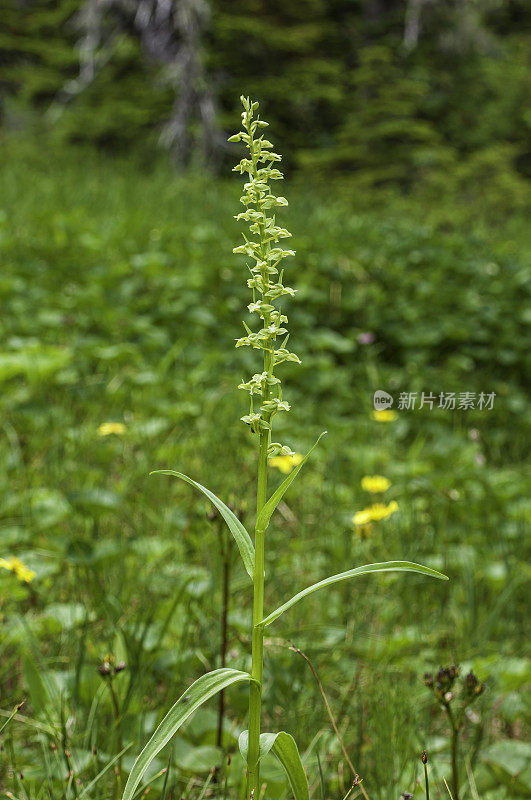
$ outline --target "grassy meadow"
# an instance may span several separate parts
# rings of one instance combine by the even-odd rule
[[[258,369],[254,351],[233,348],[250,302],[245,259],[231,253],[240,238],[237,179],[175,174],[167,166],[66,148],[60,152],[6,139],[0,157],[0,488],[0,608],[0,790],[12,800],[119,798],[133,759],[172,703],[196,677],[223,664],[248,671],[252,594],[234,547],[204,497],[171,477],[147,475],[156,468],[179,469],[210,488],[252,525],[256,464],[256,442],[239,419],[248,409],[238,383]],[[277,425],[279,439],[305,454],[323,430],[329,431],[280,505],[268,533],[267,604],[278,602],[309,583],[366,562],[400,559],[422,562],[449,575],[445,583],[410,574],[369,575],[310,596],[266,630],[264,729],[289,731],[296,738],[308,772],[312,799],[346,797],[352,777],[311,669],[290,644],[308,655],[326,693],[344,744],[371,800],[398,800],[403,792],[425,797],[421,750],[428,751],[431,799],[449,797],[450,751],[448,724],[422,677],[454,662],[486,683],[485,690],[468,712],[460,744],[461,800],[531,797],[531,747],[526,740],[531,664],[526,644],[529,583],[529,408],[524,378],[529,372],[529,298],[531,243],[524,218],[455,202],[451,195],[411,198],[297,180],[282,188],[290,203],[280,219],[292,232],[297,255],[285,268],[298,295],[286,305],[294,346],[303,366],[283,365],[284,388],[293,412]],[[153,765],[138,795],[193,800],[241,797],[243,764],[236,741],[246,724],[248,689],[236,687],[200,709]],[[496,393],[492,409],[438,409],[439,393]],[[289,797],[280,768],[264,760],[265,800]],[[352,517],[375,501],[399,506],[388,518],[356,526]],[[372,402],[378,388],[393,394],[395,413],[375,419]],[[389,478],[386,492],[372,495],[360,486],[364,475]],[[397,409],[401,392],[417,394],[416,409]],[[421,393],[435,395],[434,407],[419,408]],[[279,485],[283,472],[271,465],[271,486]],[[14,568],[13,556],[35,575]],[[6,726],[16,703],[25,702]]]

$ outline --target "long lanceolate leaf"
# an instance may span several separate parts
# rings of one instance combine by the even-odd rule
[[[268,526],[271,516],[288,488],[295,479],[302,468],[321,439],[328,432],[324,431],[319,437],[311,449],[298,465],[288,476],[277,489],[265,504],[262,509],[257,519],[256,526],[258,530],[265,531]]]
[[[148,742],[135,761],[126,784],[122,800],[131,800],[144,774],[153,760],[195,710],[215,694],[235,683],[253,680],[248,673],[227,668],[223,668],[208,673],[199,678],[177,701],[164,718]]]
[[[286,773],[295,800],[309,800],[309,789],[308,782],[296,744],[292,736],[284,731],[276,733],[265,733],[260,735],[260,759],[270,751],[282,765]],[[239,749],[245,761],[247,759],[248,741],[248,731],[244,731],[239,738]]]
[[[181,479],[198,489],[213,503],[227,524],[235,540],[242,558],[246,570],[253,581],[255,556],[254,546],[248,533],[244,526],[231,510],[213,493],[205,487],[183,474],[173,470],[157,470],[150,473],[150,475],[155,474],[171,475]]]
[[[411,562],[403,561],[392,561],[365,565],[329,577],[301,591],[262,620],[258,624],[265,627],[269,625],[286,611],[306,596],[320,589],[335,583],[368,573],[394,571],[400,571],[415,572],[427,575],[444,580],[448,580],[447,576],[431,568]]]

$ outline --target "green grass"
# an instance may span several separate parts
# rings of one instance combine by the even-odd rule
[[[27,703],[1,734],[0,786],[17,798],[118,797],[117,763],[97,777],[124,746],[121,786],[138,748],[193,678],[220,665],[222,558],[211,556],[212,542],[228,548],[204,498],[182,483],[147,473],[156,468],[180,469],[252,518],[255,448],[239,418],[247,408],[235,385],[254,368],[253,354],[232,348],[248,301],[240,260],[230,252],[238,239],[238,183],[177,176],[159,165],[112,161],[79,150],[61,155],[6,141],[0,159],[0,331],[0,557],[16,555],[37,574],[28,587],[0,569],[0,706],[7,717],[23,697]],[[530,512],[525,464],[530,421],[523,377],[529,372],[529,250],[525,228],[473,225],[447,200],[427,209],[420,201],[353,197],[347,188],[292,186],[285,218],[297,253],[289,280],[300,292],[288,308],[293,344],[304,365],[284,369],[286,396],[293,405],[289,434],[279,426],[279,438],[305,453],[323,429],[329,431],[270,526],[268,607],[322,577],[371,561],[407,559],[441,569],[452,578],[446,585],[413,575],[371,576],[310,597],[269,628],[264,693],[265,726],[293,733],[306,759],[314,798],[321,797],[318,751],[328,797],[343,797],[352,783],[314,678],[289,642],[309,655],[321,678],[347,749],[371,799],[397,797],[425,780],[419,755],[425,747],[430,755],[431,797],[444,797],[450,768],[447,730],[420,678],[454,659],[488,682],[463,739],[480,798],[512,798],[530,793],[529,751],[522,734],[529,706],[522,691],[531,673],[524,649],[528,575],[525,527]],[[152,776],[170,764],[165,796],[199,798],[212,766],[221,765],[204,796],[238,796],[242,766],[236,739],[245,726],[246,689],[233,688],[226,697],[222,749],[217,747],[217,704],[200,710],[155,766]],[[399,411],[396,422],[371,420],[372,394],[378,387],[392,392],[497,392],[493,411]],[[250,608],[241,613],[247,577],[231,551],[227,666],[249,670]],[[376,472],[393,481],[385,500],[397,500],[399,511],[360,536],[350,519],[371,500],[359,485],[362,476]],[[128,666],[112,680],[119,716],[98,665],[108,652]],[[273,764],[264,764],[268,799],[286,796],[283,780]],[[97,428],[108,420],[124,424],[125,433],[99,437]],[[362,346],[356,337],[373,331],[376,342]],[[464,796],[473,798],[462,759]],[[163,793],[164,775],[152,783],[157,797]],[[226,752],[234,754],[227,777]]]

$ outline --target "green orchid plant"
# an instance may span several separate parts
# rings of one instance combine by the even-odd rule
[[[276,414],[289,411],[290,406],[283,398],[281,381],[275,369],[285,361],[300,363],[298,356],[287,348],[289,335],[286,327],[288,320],[280,306],[281,297],[294,295],[295,291],[284,284],[283,260],[296,254],[279,243],[292,235],[277,224],[275,210],[287,206],[287,199],[272,193],[269,183],[284,178],[277,166],[282,157],[273,151],[271,142],[264,138],[263,130],[268,124],[258,116],[259,104],[243,96],[242,130],[228,140],[243,143],[248,152],[234,170],[247,176],[241,201],[245,209],[235,219],[248,223],[250,236],[243,234],[243,243],[234,248],[235,253],[247,256],[250,276],[247,282],[252,292],[252,301],[247,308],[260,319],[260,327],[253,332],[244,322],[245,335],[237,340],[236,347],[248,346],[263,352],[261,370],[239,386],[250,395],[250,412],[242,418],[256,436],[258,444],[257,496],[254,541],[244,526],[226,504],[207,488],[180,472],[172,470],[156,470],[160,474],[175,476],[202,492],[217,509],[234,538],[253,589],[252,644],[252,668],[250,673],[228,668],[217,669],[201,677],[187,689],[168,712],[134,763],[124,790],[123,800],[132,799],[148,766],[197,708],[217,693],[236,683],[249,683],[249,706],[248,729],[241,734],[239,741],[240,750],[247,766],[246,796],[247,800],[258,800],[260,785],[260,761],[270,751],[283,766],[295,800],[309,800],[308,780],[294,738],[287,732],[261,732],[264,631],[286,611],[313,592],[367,573],[394,571],[418,572],[443,580],[447,577],[431,568],[407,561],[395,561],[358,566],[327,578],[300,591],[272,611],[264,611],[264,592],[266,569],[265,545],[267,530],[274,511],[317,445],[318,441],[268,498],[268,458],[293,455],[290,448],[272,440],[273,421]]]

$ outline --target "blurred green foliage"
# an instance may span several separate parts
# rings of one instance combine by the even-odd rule
[[[247,408],[235,387],[255,365],[252,353],[233,348],[248,299],[244,269],[233,254],[239,184],[171,173],[162,163],[148,170],[143,160],[116,158],[9,137],[3,144],[0,175],[0,333],[0,556],[17,556],[37,574],[29,585],[0,570],[0,707],[6,715],[24,697],[27,703],[2,734],[0,785],[18,797],[70,797],[87,789],[94,799],[116,794],[115,768],[121,746],[136,745],[122,755],[122,773],[132,765],[132,753],[194,677],[220,664],[221,555],[211,555],[220,533],[204,499],[184,484],[146,474],[153,468],[183,469],[252,519],[256,448],[238,419]],[[317,749],[330,796],[343,797],[350,781],[313,676],[288,646],[291,640],[310,656],[326,689],[349,753],[372,800],[385,800],[416,788],[422,748],[429,750],[433,797],[445,797],[442,778],[449,775],[448,739],[420,680],[424,672],[454,659],[487,682],[462,746],[482,799],[530,796],[529,749],[524,740],[530,670],[524,647],[528,598],[528,449],[530,416],[524,377],[529,373],[529,232],[522,214],[501,225],[488,198],[470,206],[463,197],[439,195],[437,204],[392,193],[361,195],[346,182],[334,186],[304,183],[286,186],[291,205],[281,217],[293,232],[297,255],[289,274],[299,293],[286,309],[302,366],[283,370],[293,412],[279,436],[304,453],[323,429],[329,431],[269,528],[268,606],[309,583],[359,563],[406,558],[440,568],[452,578],[447,584],[389,574],[336,588],[325,600],[315,594],[276,623],[266,645],[265,727],[283,727],[299,741],[313,786],[318,787]],[[220,749],[215,705],[198,713],[155,767],[154,788],[160,794],[169,757],[171,796],[197,798],[213,764],[221,767],[213,787],[220,791],[228,774],[229,797],[237,797],[241,771],[236,738],[245,725],[246,692],[236,689],[227,696]],[[372,420],[372,394],[377,388],[392,392],[496,392],[492,411],[401,410],[393,423]],[[250,606],[244,605],[248,583],[235,554],[231,557],[228,666],[248,669]],[[383,474],[393,482],[385,500],[397,500],[399,511],[366,531],[353,528],[352,515],[370,502],[359,481],[365,474]],[[111,680],[117,703],[98,667],[108,652],[128,666]],[[279,772],[266,763],[267,798],[280,798],[286,792]],[[119,423],[115,433],[100,435],[105,422]],[[227,774],[226,751],[235,754]]]

